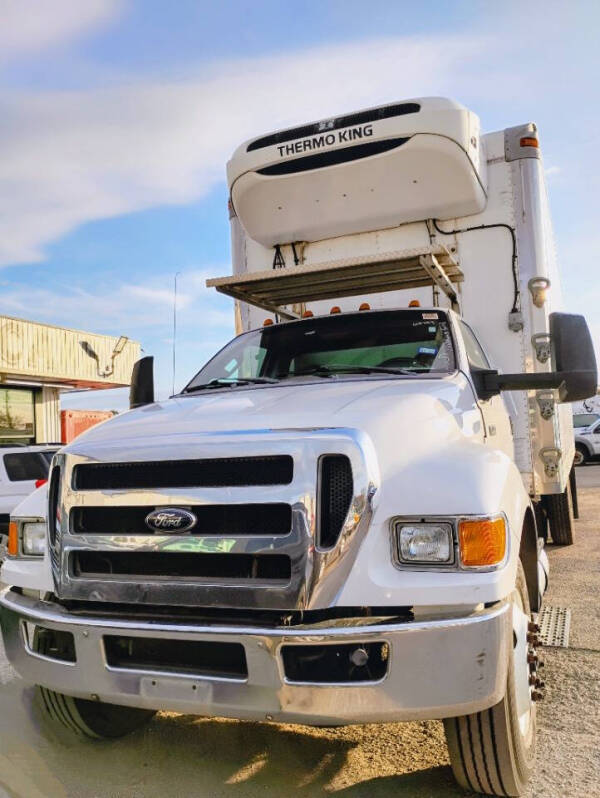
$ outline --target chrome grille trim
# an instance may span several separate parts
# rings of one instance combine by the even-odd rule
[[[62,521],[51,556],[56,595],[61,599],[185,606],[217,606],[234,608],[281,609],[321,609],[331,606],[345,581],[370,523],[372,499],[379,484],[377,461],[371,439],[359,430],[339,428],[334,429],[312,429],[244,431],[185,436],[185,444],[178,446],[182,459],[193,450],[194,457],[211,458],[218,452],[221,457],[258,456],[290,454],[294,461],[294,472],[291,484],[268,486],[267,501],[291,504],[292,510],[292,528],[289,535],[276,537],[254,535],[224,538],[230,552],[254,554],[285,554],[291,558],[291,579],[287,585],[251,585],[216,579],[209,584],[168,578],[148,582],[120,578],[116,580],[72,577],[68,567],[70,552],[79,549],[99,551],[151,551],[162,545],[188,544],[194,540],[202,551],[204,540],[191,534],[134,536],[71,534],[66,526],[72,507],[97,505],[139,507],[153,505],[249,504],[265,500],[265,487],[198,488],[76,491],[71,487],[74,466],[86,463],[131,461],[131,446],[118,442],[94,446],[94,459],[84,455],[85,441],[70,447],[56,457],[63,470],[60,512]],[[317,505],[317,474],[319,457],[333,452],[347,455],[352,465],[354,493],[349,511],[336,545],[326,552],[315,548]],[[159,448],[164,459],[173,459],[167,442],[153,440],[139,454],[156,461]]]

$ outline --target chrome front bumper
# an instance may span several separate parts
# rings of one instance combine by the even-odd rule
[[[6,589],[0,595],[1,625],[8,659],[23,679],[69,695],[118,704],[202,715],[309,724],[340,724],[445,718],[480,711],[497,703],[504,694],[509,647],[512,643],[510,603],[502,602],[467,616],[390,624],[355,626],[337,624],[283,628],[265,628],[198,625],[185,623],[106,619],[71,614],[56,604],[40,601]],[[111,668],[106,663],[103,636],[112,635],[243,643],[249,673],[246,679],[203,677],[182,674]],[[380,681],[349,684],[291,684],[285,680],[280,650],[283,644],[328,644],[386,642],[389,647],[388,672]],[[73,633],[77,660],[74,664],[51,659],[33,652],[28,643],[27,624]]]

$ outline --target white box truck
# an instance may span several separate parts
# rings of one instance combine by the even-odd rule
[[[533,770],[539,685],[536,617],[545,587],[543,538],[573,542],[573,440],[569,403],[595,393],[598,375],[585,319],[562,313],[537,130],[532,123],[482,136],[476,115],[453,101],[431,98],[397,103],[262,136],[240,146],[228,166],[234,274],[208,282],[236,300],[237,337],[212,358],[176,397],[154,403],[150,359],[134,368],[130,411],[86,433],[54,457],[49,486],[47,547],[37,583],[25,581],[21,541],[27,519],[13,518],[13,555],[4,566],[1,621],[7,656],[24,679],[38,686],[41,705],[50,718],[85,736],[118,736],[146,721],[159,709],[246,719],[330,725],[443,718],[454,772],[463,787],[486,794],[519,795]],[[28,522],[40,520],[29,506]]]

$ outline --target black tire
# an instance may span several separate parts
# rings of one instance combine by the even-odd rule
[[[569,481],[571,489],[572,502],[573,506],[573,513],[575,520],[579,519],[578,493],[577,484],[575,465],[573,465],[570,472],[569,477]]]
[[[574,541],[574,532],[575,522],[571,486],[570,481],[568,481],[564,493],[545,495],[545,502],[549,523],[550,532],[553,542],[557,545],[572,545]]]
[[[537,536],[547,542],[548,534],[548,520],[546,511],[541,501],[537,501],[533,503],[537,532]]]
[[[38,707],[49,720],[64,727],[75,736],[97,739],[115,739],[129,734],[152,719],[156,711],[122,706],[67,696],[44,687],[37,686],[39,696]]]
[[[586,446],[580,443],[576,443],[575,448],[576,449],[574,461],[574,466],[581,466],[586,465],[590,458],[589,452]]]
[[[44,720],[48,720],[68,730],[72,735],[95,739],[113,739],[125,736],[151,720],[157,711],[117,705],[68,696],[45,687],[37,686],[36,708]],[[35,635],[34,646],[39,653],[46,653],[48,638],[43,635]]]
[[[443,720],[454,777],[462,787],[480,794],[503,796],[518,796],[522,794],[532,774],[535,760],[536,724],[535,704],[531,704],[531,714],[527,734],[521,735],[516,707],[515,677],[512,652],[508,652],[509,659],[506,694],[500,702],[491,708],[475,714]],[[523,569],[520,562],[515,591],[525,613],[530,616],[527,586]],[[526,669],[528,679],[529,670],[525,657],[521,667]]]

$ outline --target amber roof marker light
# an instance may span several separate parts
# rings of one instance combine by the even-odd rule
[[[539,148],[539,142],[537,138],[533,137],[522,137],[520,140],[520,147],[532,147]]]

